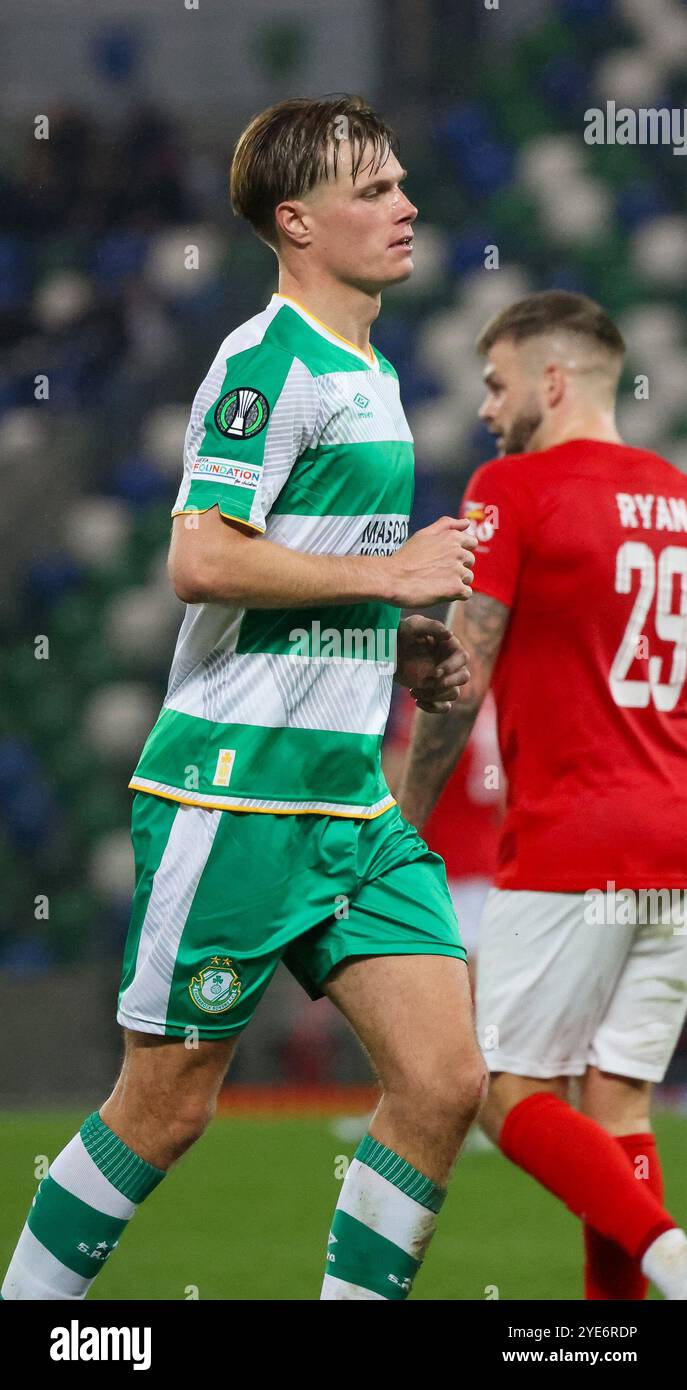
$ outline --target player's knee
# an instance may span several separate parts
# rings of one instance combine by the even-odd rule
[[[214,1113],[215,1103],[193,1098],[174,1105],[166,1117],[161,1138],[166,1148],[169,1162],[173,1161],[187,1151],[203,1134]]]
[[[427,1136],[453,1135],[459,1143],[478,1114],[485,1097],[488,1084],[488,1075],[481,1054],[475,1049],[474,1056],[445,1059],[413,1076],[407,1085],[406,1102],[412,1114],[414,1127],[422,1129]]]
[[[460,1062],[453,1072],[449,1072],[442,1085],[443,1098],[453,1097],[453,1107],[460,1129],[466,1129],[477,1117],[484,1102],[488,1088],[488,1072],[481,1054],[476,1048],[474,1055],[468,1059]]]
[[[179,1107],[178,1112],[171,1121],[170,1137],[174,1137],[178,1144],[185,1145],[182,1149],[191,1147],[207,1128],[216,1108],[213,1101],[198,1101],[194,1099]]]

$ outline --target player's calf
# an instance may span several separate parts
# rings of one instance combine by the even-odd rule
[[[600,1236],[619,1247],[646,1278],[652,1280],[667,1299],[687,1299],[687,1237],[652,1190],[638,1182],[629,1155],[618,1140],[587,1115],[579,1113],[552,1091],[531,1089],[509,1108],[497,1139],[502,1152],[562,1200]],[[495,1081],[502,1091],[507,1080],[511,1094],[518,1084],[526,1087],[528,1079],[502,1075]]]
[[[329,994],[353,1024],[369,1052],[384,1088],[381,1103],[347,1171],[329,1235],[326,1270],[321,1296],[322,1300],[400,1300],[406,1298],[431,1240],[452,1167],[464,1137],[477,1114],[486,1088],[486,1068],[475,1039],[467,971],[463,962],[443,957],[399,958],[352,962],[329,987]]]
[[[2,1286],[3,1300],[77,1300],[84,1299],[92,1283],[118,1244],[136,1207],[160,1184],[172,1162],[196,1140],[214,1111],[216,1098],[234,1043],[201,1044],[195,1055],[181,1043],[128,1033],[124,1065],[117,1086],[99,1114],[96,1110],[51,1164],[47,1177],[41,1181]]]
[[[446,1184],[463,1140],[479,1109],[486,1083],[485,1071],[476,1060],[455,1072],[453,1094],[436,1081],[404,1091],[385,1093],[368,1133],[359,1146],[346,1175],[329,1236],[326,1271],[321,1297],[324,1301],[369,1299],[398,1300],[407,1297],[433,1235],[437,1217],[446,1195]],[[381,1134],[407,1135],[407,1142],[397,1139],[393,1148],[374,1136]],[[421,1151],[428,1155],[421,1169],[402,1155]],[[443,1181],[433,1181],[426,1172],[442,1175]]]

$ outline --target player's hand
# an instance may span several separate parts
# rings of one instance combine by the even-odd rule
[[[392,577],[390,601],[401,607],[428,607],[437,602],[468,599],[471,595],[475,551],[478,542],[469,519],[442,516],[437,521],[417,532],[385,562]]]
[[[457,638],[441,621],[419,615],[414,615],[400,621],[397,636],[397,665],[394,680],[408,689],[419,708],[429,713],[446,712],[458,698],[460,688],[469,681],[468,654]]]

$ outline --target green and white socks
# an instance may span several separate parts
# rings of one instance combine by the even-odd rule
[[[85,1120],[80,1131],[50,1165],[48,1176],[41,1182],[2,1286],[2,1300],[82,1300],[116,1245],[135,1210],[166,1174],[139,1157],[94,1112]],[[321,1300],[406,1299],[434,1231],[436,1218],[446,1192],[383,1144],[366,1135],[357,1150],[343,1183],[330,1234]]]
[[[320,1300],[401,1300],[407,1297],[434,1231],[437,1214],[447,1194],[405,1160],[370,1135],[366,1135],[357,1150],[343,1183],[329,1237],[326,1270]]]
[[[84,1122],[80,1130],[50,1165],[48,1176],[41,1181],[1,1289],[2,1300],[83,1300],[93,1281],[115,1247],[136,1208],[167,1174],[139,1157],[93,1112]]]

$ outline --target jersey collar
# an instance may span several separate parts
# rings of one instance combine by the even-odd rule
[[[272,303],[277,302],[286,304],[290,307],[321,336],[336,346],[341,347],[358,358],[368,370],[379,372],[379,362],[371,347],[369,356],[342,335],[331,329],[315,316],[308,311],[297,301],[276,291],[272,296]]]

